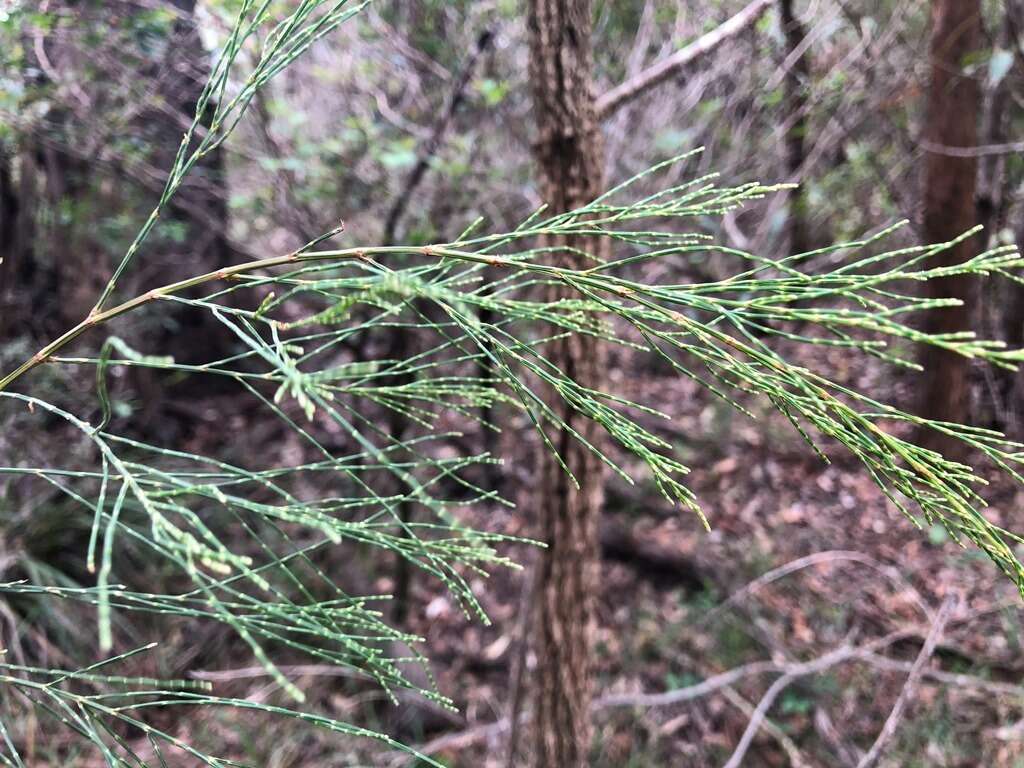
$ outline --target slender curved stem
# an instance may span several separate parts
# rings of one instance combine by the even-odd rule
[[[154,289],[108,309],[93,312],[81,322],[46,345],[17,368],[0,379],[0,391],[4,390],[21,376],[47,360],[55,353],[88,330],[155,300],[178,293],[189,288],[220,279],[228,279],[249,272],[302,261],[333,259],[342,260],[364,258],[370,251],[362,249],[351,249],[351,252],[332,252],[321,255],[297,253],[247,262],[189,278]]]
[[[393,254],[418,254],[488,264],[494,266],[509,266],[515,262],[497,257],[442,247],[376,246],[372,247],[324,251],[299,251],[280,256],[250,261],[195,276],[151,290],[106,310],[92,312],[82,321],[49,343],[14,370],[0,378],[0,391],[4,390],[18,378],[47,360],[58,351],[90,329],[151,302],[212,281],[232,278],[248,273],[289,264],[316,261],[340,261],[364,260],[370,257]],[[554,273],[560,270],[550,268]]]

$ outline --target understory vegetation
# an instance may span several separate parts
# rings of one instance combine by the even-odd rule
[[[855,20],[853,51],[869,57],[887,30],[925,34],[925,16],[894,3],[879,20],[840,1],[813,35],[772,3],[741,4],[693,31],[683,4],[532,2],[526,15],[512,4],[235,1],[119,8],[58,3],[1,10],[9,71],[2,84],[0,324],[0,759],[5,766],[547,765],[545,754],[569,754],[534,716],[536,605],[586,586],[581,659],[566,657],[566,677],[585,669],[586,762],[593,765],[980,765],[1016,765],[1024,689],[1016,681],[1024,575],[1019,505],[1024,446],[1013,439],[1020,346],[987,306],[971,328],[935,323],[983,296],[1019,297],[1024,261],[1007,228],[976,220],[944,241],[930,240],[898,179],[884,175],[899,142],[810,132],[838,170],[807,179],[754,157],[745,173],[731,154],[781,100],[795,110],[778,134],[793,151],[793,123],[835,113],[846,82],[879,74],[859,68],[838,25]],[[679,48],[669,17],[707,48],[770,38],[783,49],[746,104],[725,103],[727,67],[684,92],[688,118],[669,130],[641,94],[582,102],[583,118],[610,120],[602,141],[610,182],[584,203],[562,206],[505,154],[531,101],[510,94],[537,33],[551,7],[634,53],[590,62],[601,77],[633,87],[649,55]],[[570,485],[559,515],[580,514],[580,584],[544,584],[552,542],[539,480],[553,466]],[[971,420],[919,407],[934,362],[962,368]],[[1019,31],[971,65],[1017,107]],[[822,36],[847,63],[826,73],[795,65]],[[791,104],[793,71],[825,106]],[[397,50],[417,77],[412,86],[381,62]],[[1019,155],[998,168],[1006,188],[1020,192]],[[998,218],[1009,222],[1016,198],[1004,193]],[[583,514],[595,482],[600,518]],[[578,350],[601,349],[597,374]],[[607,473],[581,471],[580,449]],[[795,23],[801,31],[795,52],[784,48]]]

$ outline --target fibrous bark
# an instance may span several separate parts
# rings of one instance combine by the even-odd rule
[[[800,183],[806,157],[805,141],[808,125],[807,117],[808,113],[807,95],[810,71],[805,45],[805,30],[794,10],[794,0],[780,0],[781,21],[786,41],[787,59],[787,69],[785,81],[785,93],[786,113],[788,125],[785,134],[785,151],[787,180]],[[801,186],[790,193],[787,229],[790,252],[795,254],[809,251],[814,247],[810,241],[807,224],[807,207],[806,192]]]
[[[536,666],[531,683],[534,764],[540,768],[578,768],[586,765],[590,739],[591,663],[598,553],[597,523],[603,500],[603,467],[597,456],[566,428],[550,436],[572,475],[567,474],[550,455],[544,457],[537,501],[540,536],[547,545],[537,561],[532,642]],[[529,0],[530,81],[537,126],[535,152],[543,198],[552,213],[570,211],[593,200],[601,192],[603,158],[592,89],[591,10],[589,0]],[[604,368],[602,346],[591,336],[573,334],[552,343],[545,353],[562,372],[589,387],[599,388]],[[548,402],[560,419],[589,443],[601,445],[600,427],[549,391]],[[600,257],[605,244],[590,237],[548,242],[543,245],[565,248],[557,254],[561,266],[581,267],[585,260],[578,250]],[[552,286],[552,300],[565,296],[565,288]]]
[[[977,158],[956,156],[941,151],[942,147],[968,148],[976,145],[980,93],[977,81],[964,71],[969,55],[978,49],[980,38],[980,0],[933,0],[930,57],[931,76],[926,130],[925,185],[923,226],[925,239],[930,242],[946,242],[956,238],[976,224],[975,196],[977,169]],[[926,417],[948,421],[967,421],[970,401],[967,359],[929,345],[924,354],[925,373],[922,412]],[[971,326],[971,307],[975,291],[974,281],[963,275],[928,281],[931,296],[962,299],[962,306],[945,308],[928,313],[926,330],[932,333],[949,333],[969,330]],[[973,237],[933,257],[930,267],[938,267],[963,262],[977,253],[980,238]],[[957,443],[932,431],[923,435],[924,443],[949,455],[957,450]]]

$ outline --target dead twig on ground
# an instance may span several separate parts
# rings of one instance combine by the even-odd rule
[[[932,656],[955,604],[955,598],[949,595],[944,601],[937,614],[923,646],[912,667],[905,683],[882,729],[868,753],[859,762],[857,768],[873,768],[894,736],[903,718],[907,705],[916,692],[925,667]]]

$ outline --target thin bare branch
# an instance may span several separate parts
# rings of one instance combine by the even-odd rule
[[[395,242],[400,219],[404,214],[416,189],[424,177],[432,161],[441,148],[447,129],[464,99],[469,84],[476,71],[478,62],[490,46],[494,38],[493,30],[485,29],[479,34],[474,48],[466,60],[450,94],[443,111],[429,136],[420,149],[416,163],[406,179],[400,192],[396,197],[386,217],[383,238],[384,244],[391,245]]]
[[[684,67],[716,49],[724,42],[736,36],[754,24],[773,4],[775,0],[755,0],[716,29],[705,34],[667,58],[663,59],[607,92],[597,100],[596,109],[599,119],[606,119],[619,108],[669,79]]]
[[[1024,142],[993,144],[964,147],[940,144],[925,140],[918,142],[925,151],[950,157],[961,158],[975,158],[996,155],[1015,154],[1024,152]]]
[[[864,565],[883,575],[889,580],[914,596],[914,601],[928,619],[932,618],[928,607],[918,591],[892,567],[888,566],[865,554],[857,551],[829,550],[796,559],[768,571],[735,592],[726,600],[713,608],[702,618],[701,623],[706,623],[775,581],[807,568],[823,564],[846,562],[852,562]]]
[[[926,665],[933,654],[955,604],[955,598],[949,595],[944,601],[937,614],[930,631],[899,695],[882,729],[868,753],[859,762],[857,768],[873,768],[894,736],[903,718],[907,705],[916,692]]]

